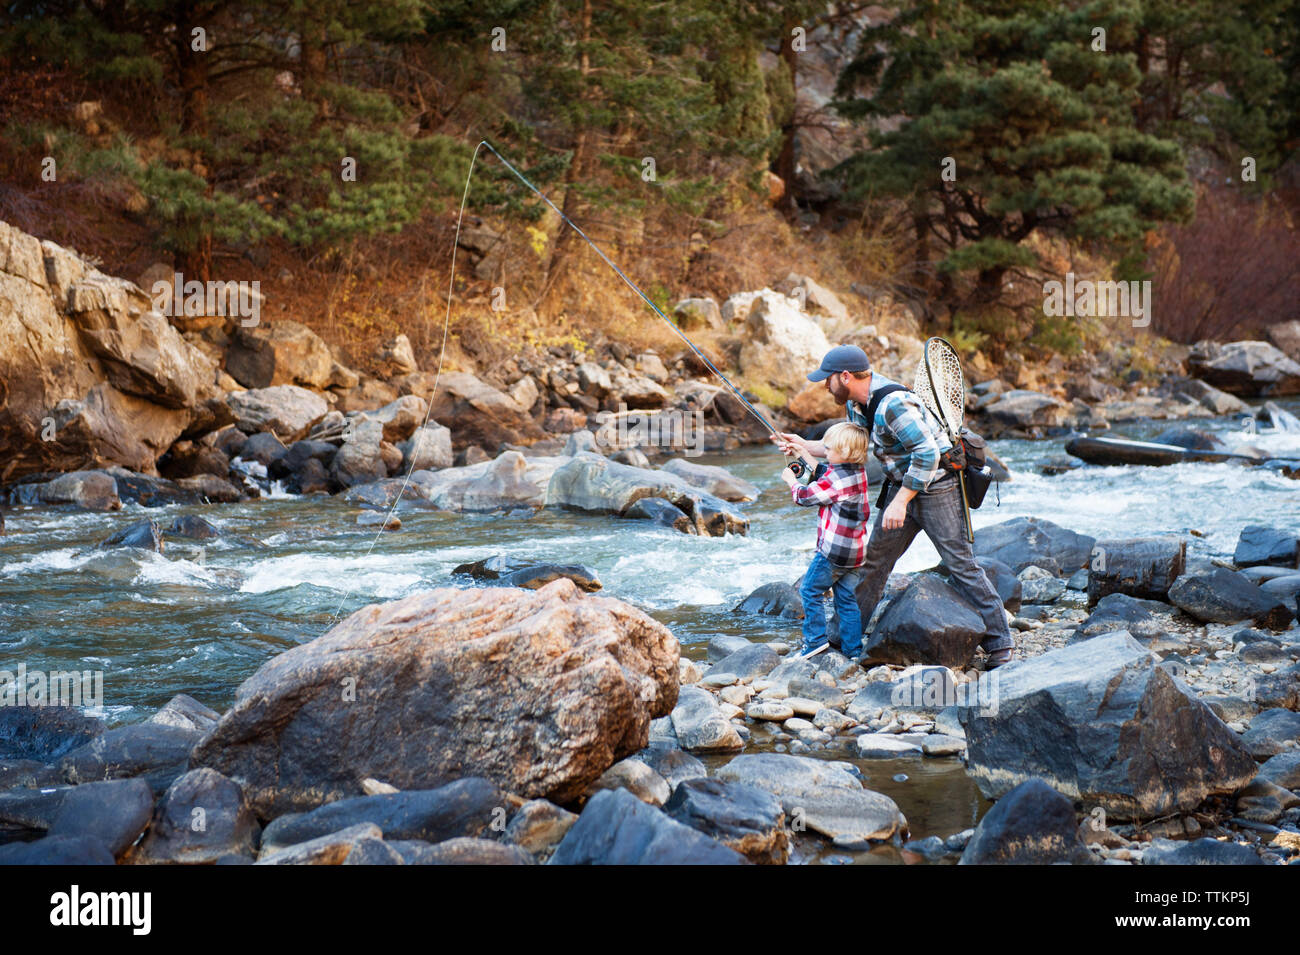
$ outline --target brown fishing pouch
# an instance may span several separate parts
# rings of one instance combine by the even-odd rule
[[[992,471],[986,466],[987,454],[986,442],[983,437],[967,429],[963,429],[955,446],[941,455],[940,462],[943,467],[954,473],[963,473],[968,507],[974,509],[979,508],[992,481]]]

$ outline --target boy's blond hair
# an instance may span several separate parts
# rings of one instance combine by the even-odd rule
[[[860,464],[865,463],[870,445],[870,434],[864,427],[848,422],[840,422],[830,427],[823,436],[823,443],[825,447],[832,450],[842,459],[847,462]]]

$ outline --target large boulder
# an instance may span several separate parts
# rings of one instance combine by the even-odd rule
[[[102,274],[71,252],[0,222],[0,451],[9,480],[35,473],[118,464],[151,473],[157,460],[190,424],[193,405],[215,394],[216,367],[202,352],[188,343],[156,312],[142,291],[129,282]]]
[[[626,790],[602,790],[589,800],[578,819],[566,833],[550,862],[554,865],[725,865],[747,864],[744,856],[643,802]]]
[[[975,530],[974,550],[976,555],[993,557],[1005,563],[1017,574],[1027,566],[1035,565],[1066,576],[1088,564],[1095,538],[1074,532],[1046,520],[1033,517],[1020,517]]]
[[[967,739],[967,771],[987,798],[1001,798],[1025,780],[1039,778],[1066,796],[1120,819],[1148,819],[1194,809],[1211,795],[1230,794],[1244,787],[1256,772],[1254,760],[1238,738],[1190,689],[1156,664],[1155,658],[1125,631],[1087,640],[1006,666],[982,678],[993,682],[995,693],[978,704],[961,706],[960,717]]]
[[[335,362],[327,344],[312,330],[294,321],[280,320],[251,327],[238,327],[225,357],[225,367],[228,374],[246,388],[258,389],[276,385],[290,384],[322,389],[330,386]]]
[[[1249,620],[1258,625],[1279,631],[1287,629],[1295,618],[1294,612],[1278,597],[1263,590],[1243,574],[1219,566],[1203,572],[1183,574],[1169,589],[1168,597],[1170,601],[1192,617],[1203,622],[1230,623]]]
[[[279,385],[270,387],[232,393],[226,399],[239,429],[250,435],[265,431],[273,432],[282,442],[290,443],[306,436],[309,429],[329,411],[329,404],[318,394],[294,385]]]
[[[823,330],[786,297],[765,290],[753,302],[745,321],[745,330],[739,355],[739,367],[749,381],[763,384],[794,395],[807,384],[806,374],[817,367],[830,345]]]
[[[63,755],[58,762],[59,770],[67,781],[77,785],[96,781],[141,777],[152,786],[155,793],[163,793],[173,781],[187,770],[190,751],[201,737],[198,732],[176,726],[146,722],[115,727]]]
[[[736,502],[754,501],[758,496],[759,488],[750,482],[736,477],[722,467],[700,464],[681,458],[673,458],[663,464],[661,469],[681,478],[687,483],[725,501]]]
[[[1186,541],[1172,536],[1164,537],[1096,540],[1089,563],[1088,602],[1094,603],[1114,592],[1145,599],[1165,599],[1175,580],[1183,574],[1186,561]]]
[[[947,582],[930,573],[917,576],[902,594],[890,601],[864,644],[864,654],[874,663],[889,663],[902,665],[931,664],[961,669],[968,666],[977,648],[986,635],[981,617]]]
[[[1058,398],[1029,390],[1012,390],[1000,394],[981,409],[985,423],[983,434],[987,437],[994,438],[1009,432],[1031,433],[1042,429],[1062,426],[1070,407]]]
[[[70,751],[90,742],[105,733],[105,723],[100,719],[84,715],[78,708],[68,706],[22,705],[10,697],[0,697],[0,760],[34,760],[43,763],[51,763]]]
[[[443,371],[439,379],[439,386],[433,397],[432,417],[440,422],[454,422],[451,436],[454,449],[458,451],[473,444],[495,452],[503,444],[528,444],[545,436],[540,427],[520,404],[508,395],[468,373]]]
[[[97,839],[117,857],[132,845],[149,824],[153,809],[153,792],[143,779],[122,779],[90,783],[73,787],[64,795],[48,831],[49,836],[89,837]]]
[[[746,784],[771,793],[780,800],[791,827],[797,831],[806,828],[819,832],[847,847],[865,847],[870,843],[888,840],[906,827],[906,821],[896,804],[886,796],[863,788],[860,781],[841,766],[823,760],[778,753],[740,755],[716,771],[717,779]]]
[[[1075,810],[1072,802],[1040,779],[1029,779],[1012,789],[981,819],[965,849],[959,864],[1048,865],[1057,863],[1090,864],[1092,860],[1080,836]]]
[[[250,802],[263,816],[309,809],[325,801],[360,794],[362,779],[376,777],[402,789],[432,788],[469,774],[481,776],[514,793],[565,802],[579,795],[614,762],[646,746],[650,719],[670,713],[678,695],[678,646],[670,631],[642,612],[616,599],[583,596],[569,579],[560,579],[536,591],[439,589],[359,610],[325,635],[273,658],[239,688],[233,705],[193,752],[193,766],[211,766],[240,784]]]
[[[633,467],[615,462],[594,453],[584,452],[567,459],[551,476],[546,496],[548,504],[583,510],[622,515],[636,502],[644,498],[662,498],[692,517],[699,533],[710,536],[722,536],[728,533],[745,534],[748,529],[748,519],[737,509],[705,491],[690,485],[675,474]]]
[[[123,506],[118,494],[117,483],[113,476],[102,471],[74,471],[60,476],[40,486],[39,493],[41,502],[51,504],[72,504],[87,510],[102,511],[119,510]]]
[[[1300,364],[1270,343],[1261,341],[1240,341],[1221,344],[1210,341],[1202,341],[1195,344],[1187,361],[1188,370],[1194,376],[1222,390],[1235,395],[1250,397],[1271,397],[1283,395],[1300,394]]]

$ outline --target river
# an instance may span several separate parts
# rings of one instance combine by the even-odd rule
[[[795,638],[796,628],[770,618],[735,615],[731,607],[763,582],[796,580],[806,565],[815,535],[815,514],[792,506],[777,475],[781,459],[764,447],[694,459],[724,466],[763,488],[759,500],[746,507],[752,523],[748,537],[697,538],[610,517],[546,510],[529,517],[460,515],[401,507],[402,529],[380,534],[355,524],[359,509],[334,498],[275,495],[244,504],[145,509],[133,504],[111,515],[20,506],[7,512],[7,534],[0,539],[0,670],[102,670],[105,711],[110,722],[140,721],[181,691],[220,711],[230,704],[237,686],[272,655],[325,633],[334,618],[365,604],[451,583],[450,571],[458,564],[501,553],[595,568],[606,594],[639,605],[671,628],[691,658],[703,659],[706,642],[716,633],[740,634],[754,639]],[[1273,471],[1230,464],[1182,464],[1163,468],[1087,467],[1055,476],[1040,475],[1038,467],[1063,451],[1063,440],[991,442],[1015,478],[991,490],[983,508],[973,514],[975,528],[1030,514],[1094,536],[1121,537],[1194,531],[1188,554],[1231,554],[1243,525],[1263,522],[1300,532],[1300,483]],[[987,806],[956,760],[855,761],[871,786],[898,801],[916,839],[972,827]],[[206,546],[168,540],[164,554],[94,548],[97,542],[128,523],[148,515],[165,524],[183,513],[200,513],[227,536]],[[1232,418],[1187,421],[1218,434],[1231,446],[1253,444],[1277,455],[1300,456],[1300,434],[1246,434]],[[899,861],[899,851],[887,846],[870,853],[840,853],[801,839],[801,857],[829,861]],[[938,555],[921,536],[896,569],[908,571],[932,566]],[[1115,426],[1112,435],[1150,438],[1170,423]],[[1300,412],[1300,399],[1279,403]]]

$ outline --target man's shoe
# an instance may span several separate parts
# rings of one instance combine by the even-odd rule
[[[1004,648],[1004,649],[993,651],[986,657],[984,668],[985,671],[992,670],[1011,662],[1013,655],[1013,648]]]
[[[817,655],[823,652],[829,648],[829,642],[824,642],[811,649],[802,649],[796,658],[799,659],[807,659]]]

